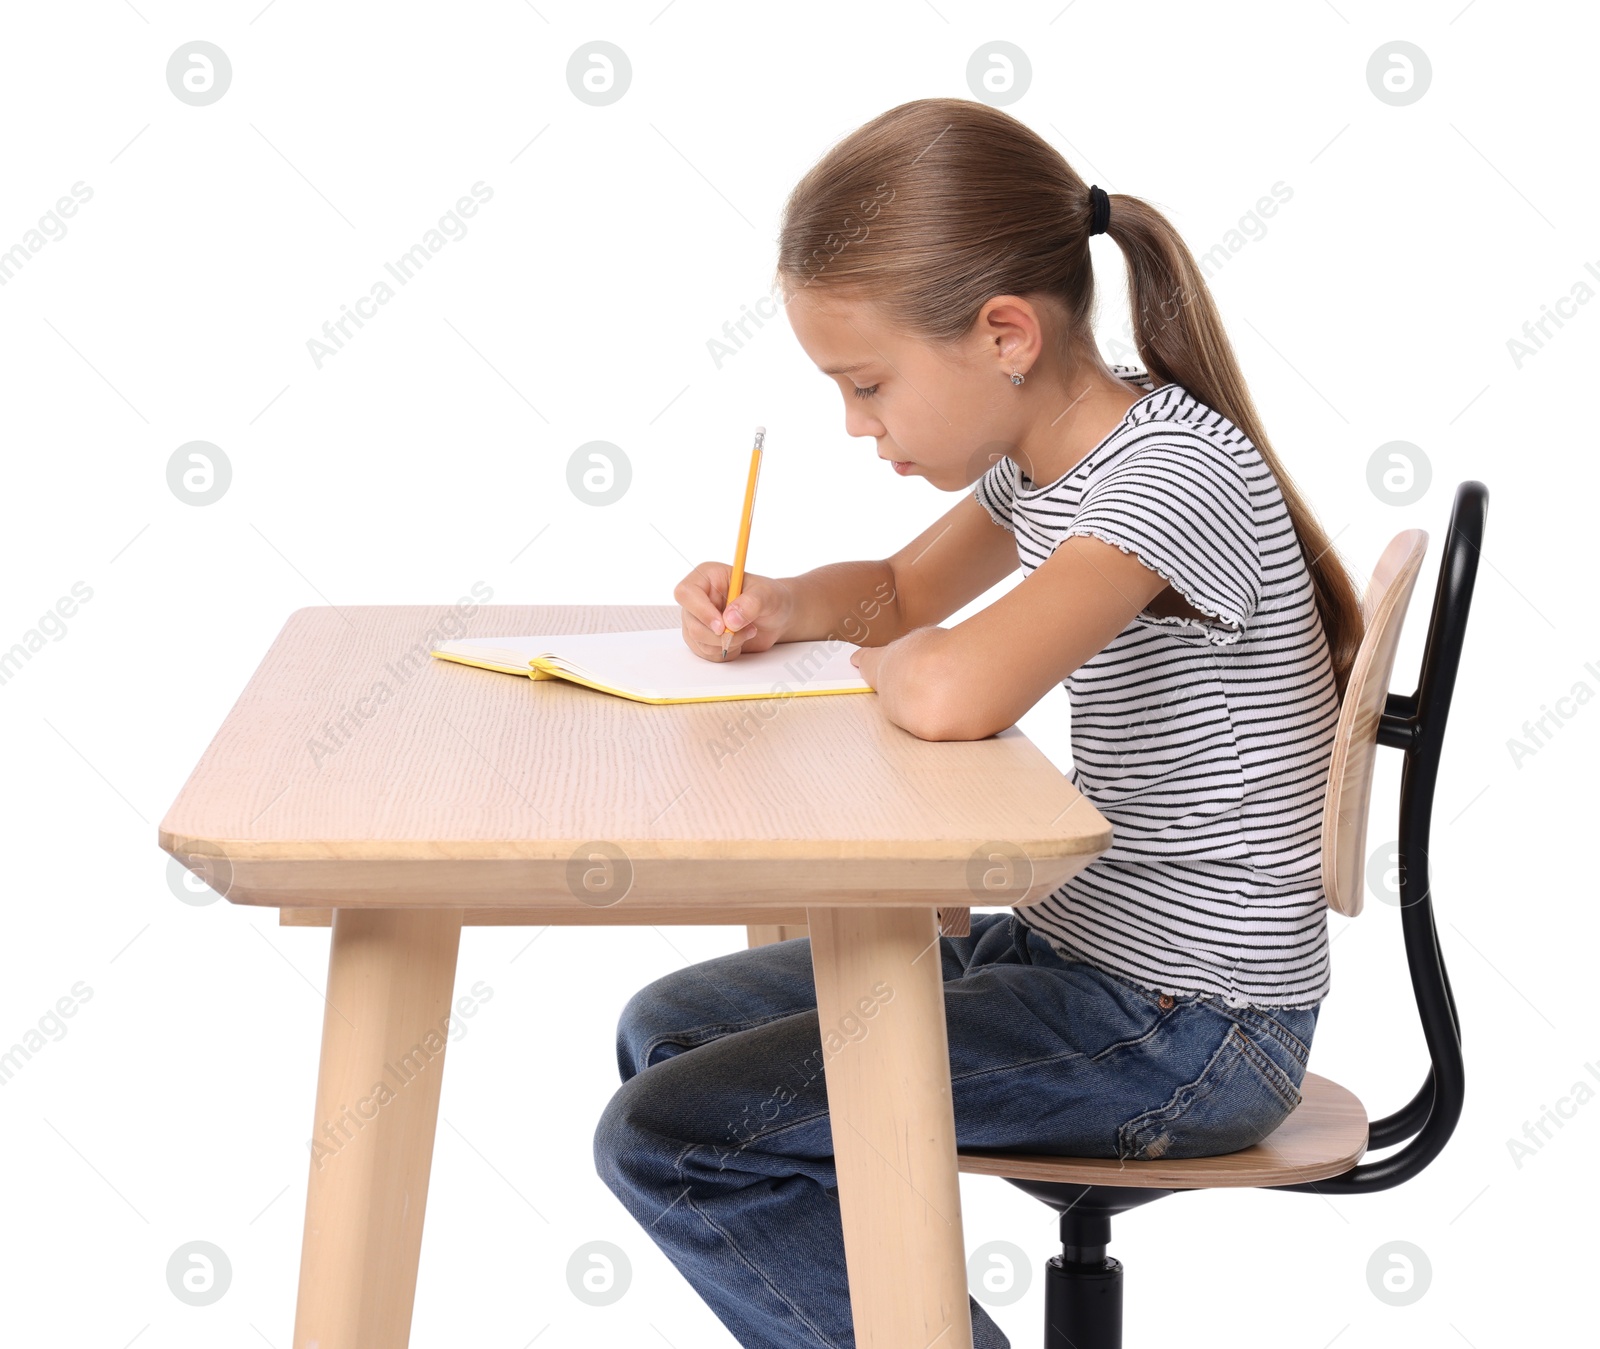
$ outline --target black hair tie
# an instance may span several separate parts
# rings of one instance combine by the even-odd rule
[[[1092,218],[1089,231],[1091,235],[1103,233],[1107,230],[1110,214],[1110,203],[1108,194],[1097,185],[1090,185],[1089,192],[1092,209]]]

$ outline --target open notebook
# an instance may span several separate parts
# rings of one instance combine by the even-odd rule
[[[686,647],[680,627],[655,630],[459,639],[442,643],[430,653],[437,658],[538,679],[560,678],[642,703],[678,703],[873,691],[850,660],[856,645],[825,640],[779,643],[766,651],[730,657],[726,663],[704,660]]]

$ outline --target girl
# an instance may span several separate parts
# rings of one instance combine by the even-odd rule
[[[848,434],[874,438],[879,457],[964,498],[889,560],[838,563],[785,579],[747,575],[742,595],[726,606],[730,567],[705,562],[676,586],[686,643],[708,660],[773,644],[841,636],[864,647],[855,660],[890,720],[925,740],[975,739],[1003,730],[1063,680],[1070,694],[1074,784],[1114,825],[1113,848],[1039,904],[972,916],[970,937],[940,937],[958,1146],[1142,1160],[1227,1153],[1262,1140],[1296,1107],[1319,1007],[1330,983],[1318,835],[1335,722],[1362,625],[1356,591],[1268,445],[1200,270],[1170,222],[1141,199],[1089,187],[1046,141],[983,103],[929,98],[890,109],[840,142],[796,185],[783,214],[777,268],[791,325],[804,351],[842,390]],[[651,983],[628,1001],[617,1031],[621,1081],[594,1137],[598,1172],[744,1347],[854,1346],[824,1077],[792,1089],[772,1119],[750,1107],[821,1051],[808,937],[710,959]],[[1105,232],[1124,252],[1143,371],[1103,363],[1094,341],[1090,235]],[[954,628],[936,626],[1020,566],[1027,579]],[[975,1300],[970,1307],[976,1349],[1009,1344]]]

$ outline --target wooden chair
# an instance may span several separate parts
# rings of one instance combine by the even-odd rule
[[[1259,1187],[1326,1195],[1376,1192],[1402,1183],[1426,1167],[1445,1145],[1460,1115],[1465,1086],[1458,1020],[1432,917],[1427,850],[1434,791],[1444,731],[1460,657],[1486,517],[1487,489],[1469,480],[1458,486],[1443,552],[1417,690],[1407,697],[1388,692],[1398,639],[1428,539],[1422,530],[1404,530],[1383,552],[1363,598],[1365,632],[1341,707],[1322,823],[1322,879],[1329,907],[1352,917],[1362,910],[1367,816],[1376,750],[1381,744],[1405,753],[1397,833],[1401,919],[1410,972],[1432,1066],[1423,1087],[1403,1109],[1369,1124],[1359,1098],[1328,1078],[1306,1073],[1300,1105],[1266,1141],[1231,1154],[1195,1159],[1137,1161],[960,1151],[960,1171],[1002,1177],[1060,1212],[1061,1254],[1046,1262],[1046,1349],[1120,1349],[1122,1265],[1107,1255],[1111,1216],[1177,1191],[1219,1187]],[[1384,1149],[1407,1144],[1381,1160],[1359,1164],[1367,1149]]]

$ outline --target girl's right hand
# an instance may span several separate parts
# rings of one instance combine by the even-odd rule
[[[682,608],[682,629],[686,644],[698,655],[710,661],[721,661],[725,621],[729,632],[727,659],[733,659],[742,651],[753,653],[766,650],[780,641],[793,613],[793,596],[784,582],[745,571],[740,595],[729,605],[726,598],[733,574],[729,563],[702,562],[677,584],[673,596]]]

